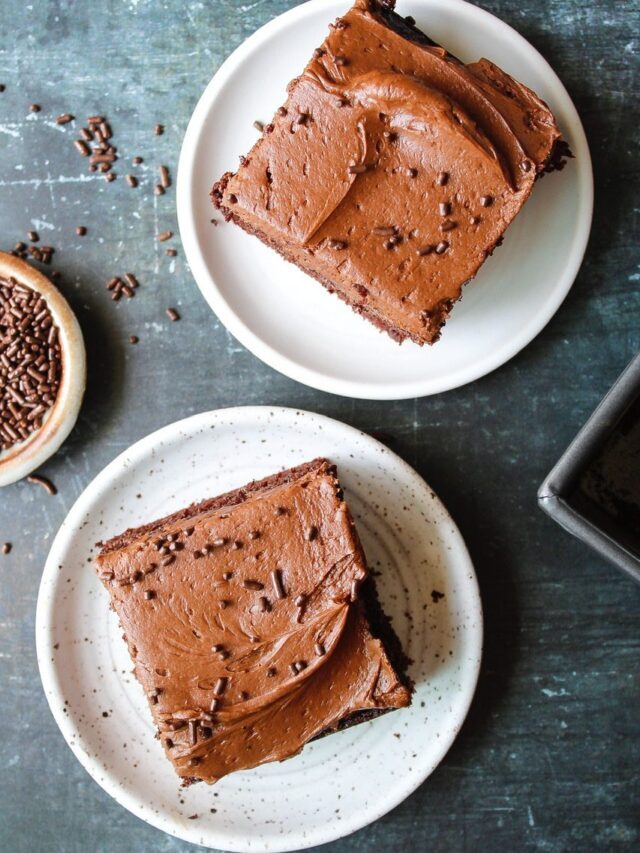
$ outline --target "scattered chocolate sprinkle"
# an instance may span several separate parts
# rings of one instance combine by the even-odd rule
[[[258,600],[258,608],[260,612],[266,612],[270,610],[270,606],[269,602],[267,598],[262,595]]]
[[[283,506],[279,506],[275,508],[275,515],[279,517],[285,515],[287,512],[286,508],[282,507]]]
[[[490,207],[493,202],[493,198],[490,196],[483,196],[480,198],[480,202],[483,207]]]
[[[294,603],[296,607],[302,607],[306,602],[306,596],[302,595],[298,595],[294,600]]]
[[[159,168],[160,180],[160,184],[165,190],[171,186],[171,180],[169,170],[166,165],[161,165]]]
[[[439,212],[441,216],[448,216],[451,212],[451,204],[448,202],[441,202],[439,205]]]
[[[532,164],[530,160],[524,159],[521,164],[521,167],[524,172],[529,172],[532,168]]]
[[[336,66],[346,66],[349,64],[349,60],[345,57],[341,56],[336,56],[334,59]]]
[[[136,156],[132,158],[132,164],[135,165],[139,165],[143,163],[144,161],[142,157],[140,156]]]
[[[384,242],[383,247],[387,250],[391,250],[396,247],[396,242],[391,239],[389,239]]]
[[[27,236],[30,241],[30,242],[35,243],[39,241],[39,234],[35,231],[29,231]]]
[[[269,667],[266,673],[266,677],[270,678],[274,677],[277,673],[277,669],[273,667]]]
[[[449,178],[449,174],[443,171],[439,173],[436,179],[437,186],[443,186],[447,185]]]
[[[298,673],[297,663],[296,662],[292,662],[289,666],[290,669],[293,675],[297,675]]]
[[[350,174],[361,174],[367,171],[369,167],[367,164],[360,164],[356,165],[350,165],[348,169]]]
[[[312,541],[316,539],[318,535],[318,528],[313,524],[307,531],[304,538],[308,541]]]
[[[125,176],[125,179],[127,183],[130,187],[135,188],[138,186],[138,181],[136,177],[132,175],[129,174]]]
[[[171,257],[175,257],[178,254],[176,249],[172,247],[170,247],[165,250],[166,255]]]
[[[445,232],[451,231],[457,227],[457,223],[454,221],[449,219],[440,224],[440,231]]]
[[[51,496],[55,496],[57,493],[57,489],[53,483],[47,478],[41,475],[31,475],[27,477],[27,481],[31,483],[39,485],[44,488],[47,493]]]
[[[473,216],[470,218],[470,222],[472,225],[476,225],[480,223],[481,219],[481,218],[477,216]]]
[[[227,650],[223,650],[219,652],[219,658],[220,660],[224,660],[228,658],[230,656],[230,652]]]
[[[0,84],[0,93],[4,92],[6,89],[6,88],[5,84]]]
[[[11,552],[12,548],[12,543],[8,542],[5,542],[2,547],[2,554],[7,555]]]
[[[229,678],[223,677],[218,678],[214,686],[213,690],[214,696],[220,696],[225,692]]]
[[[316,48],[313,52],[313,58],[317,59],[323,56],[325,52],[324,50],[320,48]]]
[[[222,599],[219,602],[219,606],[221,610],[222,610],[226,609],[229,605],[230,602],[226,600]]]
[[[256,530],[249,532],[249,539],[254,541],[260,538],[260,532]]]
[[[158,234],[157,239],[160,242],[164,242],[172,238],[173,236],[173,232],[169,230],[167,230]]]
[[[173,308],[168,308],[165,312],[167,316],[172,322],[176,322],[181,318],[177,310]]]
[[[74,145],[81,155],[87,157],[89,156],[91,152],[89,147],[86,142],[87,141],[81,140],[75,140]]]
[[[432,244],[429,244],[417,250],[417,254],[420,256],[426,256],[434,252],[436,247]]]
[[[211,700],[210,706],[210,710],[213,714],[214,713],[216,712],[218,708],[220,703],[218,699],[216,698],[215,698]]]
[[[105,180],[108,182],[112,182],[116,179],[116,175],[114,173],[110,172],[105,176]]]
[[[449,247],[449,243],[446,241],[442,241],[437,244],[435,251],[437,254],[441,254],[445,252]]]
[[[316,655],[320,657],[325,655],[326,654],[326,650],[323,644],[319,642],[316,642],[315,647],[315,649]]]
[[[264,584],[256,580],[248,579],[249,580],[244,580],[242,584],[244,588],[257,591],[264,589]]]
[[[198,724],[198,720],[188,720],[189,737],[189,741],[191,746],[195,746],[197,742]]]
[[[417,169],[413,167],[407,169],[407,174],[410,178],[414,178],[417,177],[418,173]]]
[[[154,130],[155,135],[162,135],[164,132],[164,125],[158,123],[158,124],[155,125]]]
[[[163,195],[165,192],[164,188],[159,184],[156,184],[154,188],[154,194],[157,195]]]
[[[162,567],[163,566],[167,566],[173,563],[174,562],[176,558],[174,554],[169,554],[168,556],[164,557],[164,558],[161,562]]]
[[[85,236],[87,233],[87,228],[84,226],[77,226],[75,230],[76,230],[76,234],[79,236]]]
[[[225,572],[224,572],[222,576],[224,580],[230,580],[233,576],[233,572],[229,571]]]
[[[243,543],[239,540],[235,540],[232,545],[232,550],[239,550],[243,547]]]
[[[85,141],[92,141],[94,137],[92,131],[87,128],[81,128],[80,131],[81,136],[82,136]]]
[[[351,583],[350,592],[350,597],[351,601],[356,601],[358,597],[358,594],[360,586],[360,582],[358,579],[354,579]]]
[[[156,598],[156,592],[152,590],[147,590],[144,592],[144,596],[145,600],[151,600]]]
[[[264,124],[257,120],[253,122],[253,127],[261,133],[264,129]]]
[[[223,645],[219,643],[215,644],[211,646],[211,651],[215,653],[219,652],[223,650]]]
[[[280,599],[284,599],[286,597],[286,593],[283,587],[280,569],[272,570],[270,574],[272,584],[276,598]]]
[[[29,108],[32,113],[36,113],[41,111],[41,106],[38,104],[33,103],[35,104],[31,104]]]

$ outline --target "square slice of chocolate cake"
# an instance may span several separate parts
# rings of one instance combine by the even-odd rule
[[[145,691],[164,751],[185,783],[201,780],[212,783],[229,773],[296,755],[310,740],[410,703],[412,687],[406,673],[407,662],[396,636],[378,602],[359,539],[338,482],[335,466],[323,458],[190,507],[105,542],[96,560],[96,571],[107,589],[125,634],[136,676]]]
[[[550,109],[536,94],[486,59],[465,65],[393,11],[394,0],[360,0],[335,24],[304,70],[288,87],[288,97],[235,173],[228,172],[212,187],[212,201],[225,217],[257,237],[341,297],[353,309],[400,342],[408,338],[419,344],[435,342],[465,283],[475,276],[531,193],[537,176],[560,165],[567,150]]]

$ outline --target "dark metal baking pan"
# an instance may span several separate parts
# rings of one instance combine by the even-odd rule
[[[599,405],[540,487],[538,497],[539,506],[565,529],[586,543],[608,560],[631,575],[636,581],[640,582],[640,353],[631,362]]]

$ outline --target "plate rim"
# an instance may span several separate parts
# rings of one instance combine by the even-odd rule
[[[427,493],[440,509],[458,544],[461,559],[465,565],[465,583],[473,616],[472,647],[478,652],[469,668],[468,682],[462,687],[460,716],[444,737],[437,739],[440,747],[436,764],[424,767],[425,772],[407,784],[398,786],[394,796],[385,800],[383,806],[375,809],[362,820],[355,820],[338,828],[338,833],[316,833],[310,838],[287,835],[281,839],[270,839],[267,845],[248,845],[224,840],[224,850],[252,853],[262,848],[274,853],[308,848],[338,840],[368,826],[399,805],[425,782],[446,756],[465,722],[477,688],[484,648],[484,619],[479,585],[474,565],[461,532],[440,498],[417,471],[396,453],[364,431],[336,419],[300,408],[262,405],[258,406],[236,406],[205,411],[170,423],[141,438],[120,453],[95,476],[74,502],[57,532],[46,560],[38,592],[35,622],[35,634],[38,668],[47,704],[64,740],[87,773],[114,800],[132,814],[168,834],[191,843],[205,844],[191,836],[188,826],[181,826],[163,811],[157,813],[140,806],[111,773],[104,776],[92,757],[80,746],[82,737],[70,737],[79,731],[64,712],[64,701],[57,674],[60,665],[53,653],[52,625],[56,622],[53,611],[60,556],[69,545],[93,493],[113,481],[115,475],[121,475],[133,455],[139,456],[149,452],[162,440],[174,440],[182,433],[195,434],[200,426],[208,426],[218,418],[240,416],[247,418],[272,413],[276,416],[306,416],[318,423],[354,433],[379,448],[384,448],[384,455],[399,464],[405,475],[421,492]],[[220,844],[215,839],[206,841],[207,846]]]
[[[400,382],[376,383],[339,378],[300,364],[261,339],[233,309],[223,296],[210,272],[196,237],[196,218],[193,212],[193,193],[195,156],[204,123],[211,105],[235,71],[261,43],[266,42],[281,29],[313,13],[325,0],[308,0],[270,20],[254,32],[227,57],[206,86],[192,114],[184,136],[179,158],[176,185],[177,218],[181,238],[192,275],[202,295],[220,321],[241,345],[266,364],[289,378],[321,391],[358,399],[379,400],[397,400],[428,396],[457,388],[482,378],[508,362],[537,337],[558,311],[574,283],[584,259],[592,227],[594,192],[593,168],[587,138],[578,112],[566,88],[550,64],[534,46],[511,26],[493,14],[465,0],[447,0],[447,8],[453,16],[459,8],[491,23],[493,28],[502,32],[517,46],[532,56],[549,77],[571,130],[579,192],[582,201],[566,254],[564,270],[550,296],[532,316],[531,320],[504,344],[450,377]],[[413,0],[424,5],[441,4],[442,0]]]

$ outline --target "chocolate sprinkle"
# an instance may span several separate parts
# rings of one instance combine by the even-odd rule
[[[223,694],[227,688],[228,678],[224,677],[218,678],[214,686],[213,690],[214,696],[219,696]]]
[[[417,250],[417,254],[420,256],[426,256],[434,252],[436,247],[432,244],[429,244]]]
[[[249,579],[248,580],[244,580],[242,584],[244,588],[251,590],[259,591],[264,589],[264,584],[258,581]]]
[[[57,493],[57,489],[53,483],[47,478],[41,475],[31,475],[26,478],[28,482],[42,486],[45,490],[50,496],[55,496]]]
[[[435,251],[437,254],[441,254],[445,252],[449,247],[449,243],[446,241],[442,241],[436,245]]]
[[[306,533],[305,538],[308,541],[312,541],[316,539],[318,535],[318,528],[313,524]]]
[[[173,308],[168,308],[165,312],[167,316],[172,322],[176,322],[181,318],[177,310]]]
[[[145,600],[151,600],[156,598],[156,594],[155,591],[151,590],[147,590],[144,592],[144,596]]]
[[[449,178],[449,174],[443,171],[439,173],[437,177],[436,182],[438,186],[445,186],[448,182]]]
[[[319,642],[316,642],[315,647],[315,649],[316,655],[320,657],[325,655],[326,654],[326,650],[323,644]]]
[[[11,552],[12,548],[12,544],[9,542],[5,542],[2,547],[2,554],[7,555]]]
[[[64,125],[72,121],[75,117],[71,114],[68,113],[60,115],[56,119],[56,123],[59,125]]]
[[[56,400],[63,371],[61,350],[58,333],[44,296],[12,278],[0,278],[0,451],[26,439],[42,426],[43,418]]]
[[[283,599],[287,596],[282,583],[281,573],[279,569],[271,571],[270,575],[275,596],[279,599]]]
[[[448,202],[441,202],[439,205],[439,212],[441,216],[448,216],[451,212],[451,204]]]
[[[493,198],[490,196],[483,196],[480,198],[480,202],[483,207],[490,207],[493,202]]]
[[[188,723],[189,733],[189,737],[190,745],[195,746],[197,742],[198,720],[189,720]]]

